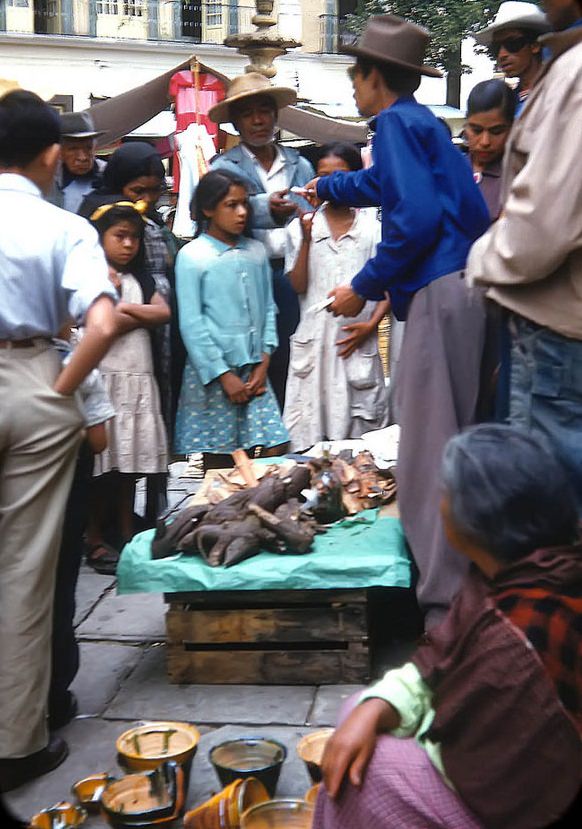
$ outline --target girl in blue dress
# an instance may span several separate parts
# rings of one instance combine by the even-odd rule
[[[244,235],[249,215],[248,196],[244,182],[226,171],[211,171],[200,180],[193,204],[197,226],[196,237],[179,252],[176,262],[176,291],[180,330],[187,354],[176,419],[175,446],[178,453],[226,454],[240,448],[254,450],[260,447],[263,454],[274,455],[285,451],[288,438],[267,374],[270,357],[277,346],[277,338],[270,266],[262,244]]]

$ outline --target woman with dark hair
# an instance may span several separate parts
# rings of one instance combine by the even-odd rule
[[[271,353],[278,347],[270,265],[262,243],[244,236],[249,220],[248,193],[244,181],[226,170],[215,170],[202,177],[196,191],[192,210],[197,225],[195,238],[179,252],[176,264],[176,290],[180,330],[187,352],[187,357],[176,419],[176,450],[182,454],[203,452],[205,465],[218,465],[216,455],[226,455],[239,448],[265,450],[265,454],[276,454],[285,449],[288,439],[267,374]]]
[[[340,284],[349,281],[374,253],[380,237],[380,227],[375,210],[361,210],[326,201],[317,211],[293,220],[287,227],[285,270],[294,289],[300,297],[300,323],[290,339],[290,359],[283,416],[294,450],[303,450],[322,440],[339,440],[359,437],[367,431],[384,427],[388,421],[388,398],[378,346],[377,327],[389,309],[388,301],[368,302],[354,321],[339,320],[315,308],[326,301],[330,291]],[[360,151],[351,144],[331,143],[321,148],[317,169],[319,175],[363,169]]]
[[[350,829],[360,825],[375,829],[536,829],[550,826],[570,808],[576,810],[582,778],[582,554],[575,498],[564,469],[544,441],[518,429],[498,424],[476,426],[450,440],[444,453],[442,516],[449,541],[472,562],[472,568],[442,624],[431,629],[408,663],[389,672],[359,698],[328,743],[323,760],[324,789],[318,798],[314,823],[320,829]]]
[[[468,147],[468,154],[476,181],[489,209],[491,221],[495,221],[498,217],[501,209],[500,201],[501,191],[501,167],[505,146],[514,119],[517,100],[516,94],[503,80],[494,79],[478,83],[472,90],[467,101],[467,119],[464,129],[464,133]]]
[[[101,186],[96,191],[85,198],[78,212],[87,218],[101,205],[126,200],[133,202],[141,201],[146,202],[144,251],[146,273],[154,280],[156,289],[176,314],[173,293],[175,259],[178,249],[177,241],[156,209],[156,204],[165,188],[165,172],[161,157],[152,145],[146,142],[128,142],[120,146],[111,156],[104,174]],[[153,331],[155,369],[161,396],[164,419],[170,445],[172,440],[177,398],[185,358],[183,347],[176,328],[171,322]],[[146,517],[150,526],[166,504],[166,476],[158,475],[148,477],[147,489]]]

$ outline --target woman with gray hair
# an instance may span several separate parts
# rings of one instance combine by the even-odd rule
[[[556,822],[568,810],[579,808],[582,759],[582,552],[574,493],[561,466],[543,440],[514,428],[499,424],[476,426],[450,440],[444,452],[442,515],[449,542],[470,559],[473,565],[442,624],[431,629],[408,663],[389,672],[356,700],[327,745],[323,760],[324,788],[318,797],[314,825],[322,829],[350,829],[354,826],[385,829],[520,829],[564,825]]]

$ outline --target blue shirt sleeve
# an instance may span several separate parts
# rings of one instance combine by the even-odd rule
[[[353,173],[334,173],[328,180],[324,179],[319,182],[317,195],[353,205],[382,203],[384,235],[377,248],[375,257],[369,260],[352,281],[352,287],[359,295],[372,300],[382,300],[391,287],[405,280],[416,264],[434,245],[438,237],[442,216],[442,210],[431,166],[420,135],[405,124],[396,109],[386,117],[378,119],[374,147],[374,165],[366,170]]]
[[[188,251],[187,246],[178,253],[175,270],[176,280],[176,292],[180,333],[190,360],[204,385],[230,370],[220,347],[213,339],[209,331],[203,310],[202,289],[205,266],[196,256],[196,251]]]
[[[272,286],[272,273],[270,263],[265,255],[262,267],[262,272],[265,295],[265,313],[262,342],[262,352],[268,354],[272,354],[278,346],[278,338],[276,326],[276,320],[277,308],[274,301]]]

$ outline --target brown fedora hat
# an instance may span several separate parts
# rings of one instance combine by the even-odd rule
[[[250,72],[233,79],[228,89],[224,100],[210,108],[208,115],[211,121],[218,124],[231,121],[230,106],[234,103],[242,100],[260,95],[267,95],[274,99],[278,109],[296,103],[297,97],[295,90],[285,87],[278,87],[272,86],[266,77],[256,72]]]
[[[370,18],[357,44],[352,46],[345,46],[340,50],[345,53],[373,61],[392,64],[427,76],[441,78],[442,74],[439,70],[424,64],[425,53],[430,39],[430,34],[426,29],[394,15],[387,14],[374,16]]]

